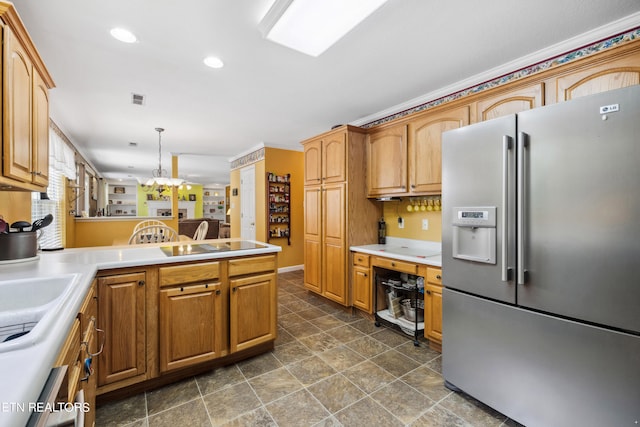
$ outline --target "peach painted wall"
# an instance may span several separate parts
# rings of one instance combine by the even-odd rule
[[[304,228],[304,208],[303,197],[304,161],[303,152],[273,148],[265,148],[265,172],[262,176],[263,203],[265,227],[263,233],[266,240],[266,222],[268,218],[266,193],[266,173],[270,172],[279,175],[290,174],[290,201],[291,205],[290,228],[290,245],[287,244],[287,239],[282,238],[272,239],[269,243],[281,246],[283,251],[279,254],[278,263],[279,267],[297,266],[304,264],[304,242],[303,238]]]
[[[278,268],[303,265],[303,187],[304,165],[303,152],[266,147],[264,159],[254,163],[255,171],[256,237],[256,241],[267,241],[268,204],[266,196],[266,190],[267,182],[266,173],[270,172],[279,175],[291,174],[291,245],[287,245],[287,239],[272,239],[269,243],[283,247],[278,256]],[[241,209],[240,168],[231,171],[230,178],[230,188],[239,190],[237,196],[230,195],[231,223],[231,237],[241,237],[241,224],[240,215]]]
[[[31,192],[11,191],[0,192],[0,214],[7,223],[10,223],[22,220],[31,222]]]

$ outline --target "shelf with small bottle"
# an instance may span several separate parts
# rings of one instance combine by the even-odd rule
[[[112,182],[108,182],[108,201],[106,205],[106,214],[109,216],[137,216],[137,182],[132,182],[114,181]]]
[[[281,238],[286,238],[289,246],[291,234],[290,229],[290,223],[291,219],[290,214],[290,191],[291,185],[290,178],[290,174],[280,175],[269,172],[266,175],[267,213],[268,224],[267,231],[267,240]]]

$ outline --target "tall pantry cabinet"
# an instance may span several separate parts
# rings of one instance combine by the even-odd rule
[[[378,204],[366,198],[365,147],[365,131],[360,128],[344,125],[316,137],[303,141],[305,166],[304,181],[304,284],[307,289],[348,307],[352,304],[349,283],[349,247],[355,245],[372,244],[377,242],[377,222],[382,214]]]

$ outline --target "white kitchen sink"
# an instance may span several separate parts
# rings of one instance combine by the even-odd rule
[[[0,281],[0,353],[18,349],[35,344],[45,336],[62,309],[67,296],[73,291],[74,285],[80,276],[76,274],[65,275],[43,278]]]

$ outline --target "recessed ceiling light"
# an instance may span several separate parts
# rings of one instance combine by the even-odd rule
[[[216,57],[210,56],[204,59],[204,64],[212,68],[217,68],[215,69],[221,68],[225,65],[224,64],[221,59],[220,59]]]
[[[115,38],[120,41],[127,43],[134,43],[138,40],[137,39],[135,35],[129,31],[123,28],[114,28],[110,30],[110,34]]]

